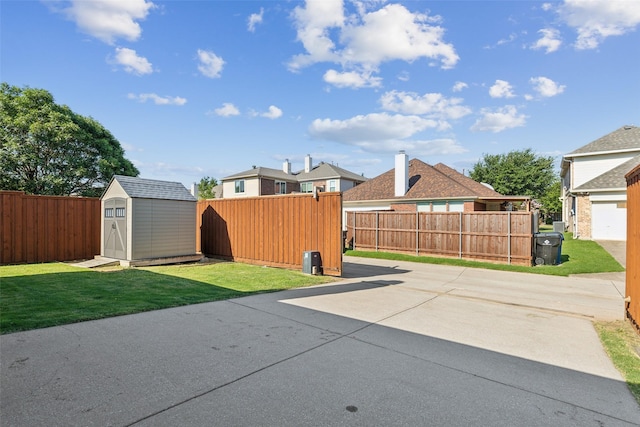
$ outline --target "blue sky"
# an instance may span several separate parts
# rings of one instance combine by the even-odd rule
[[[463,173],[485,155],[532,147],[538,154],[559,157],[627,124],[640,125],[640,0],[493,1],[168,1],[125,0],[23,1],[1,1],[0,79],[12,85],[46,89],[75,112],[95,118],[114,134],[144,177],[182,182],[187,186],[205,176],[220,178],[258,166],[278,168],[289,158],[295,171],[303,168],[305,155],[372,177],[393,168],[394,154],[401,150],[430,164],[442,162]]]

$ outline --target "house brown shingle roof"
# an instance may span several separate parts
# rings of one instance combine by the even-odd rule
[[[501,197],[502,195],[441,163],[433,167],[415,158],[409,161],[409,189],[403,197],[394,197],[395,168],[390,170],[355,187],[344,192],[343,201],[384,200],[395,199],[399,200],[408,199],[424,199],[497,197]]]

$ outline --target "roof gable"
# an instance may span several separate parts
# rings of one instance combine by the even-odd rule
[[[254,168],[241,172],[222,178],[221,182],[222,181],[226,181],[245,178],[253,178],[264,177],[276,179],[286,181],[292,181],[294,182],[298,180],[294,174],[288,174],[282,170],[263,167],[254,167]]]
[[[108,189],[115,180],[118,183],[129,197],[134,198],[158,199],[167,200],[196,201],[195,197],[186,189],[182,183],[147,179],[120,175],[114,175],[107,189]]]
[[[403,197],[396,197],[394,193],[395,169],[390,170],[355,187],[346,191],[343,196],[344,201],[385,200],[390,199],[436,199],[457,198],[500,197],[501,195],[493,190],[465,176],[443,164],[439,164],[434,167],[414,158],[409,163],[409,189]]]
[[[625,175],[637,166],[640,165],[640,154],[624,163],[598,176],[574,189],[575,192],[586,191],[601,190],[626,188],[627,186]]]
[[[640,127],[632,126],[624,126],[620,128],[568,154],[564,157],[572,157],[575,155],[583,155],[593,153],[624,151],[632,151],[636,150],[640,151]]]
[[[367,178],[332,164],[322,162],[316,166],[309,172],[300,171],[297,175],[298,182],[327,179],[345,179],[357,182],[363,182],[367,180]]]

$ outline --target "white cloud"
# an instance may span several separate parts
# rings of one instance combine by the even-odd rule
[[[349,87],[353,88],[374,87],[380,87],[382,78],[377,77],[373,77],[370,72],[364,72],[360,73],[355,71],[343,72],[339,72],[330,68],[323,76],[324,81],[338,87]]]
[[[452,87],[453,92],[459,92],[463,90],[464,89],[468,88],[468,84],[464,82],[459,81],[454,84],[453,89]]]
[[[436,120],[427,119],[414,115],[390,115],[386,113],[374,113],[366,115],[359,115],[346,120],[316,119],[311,124],[309,130],[313,137],[345,143],[354,143],[364,141],[383,141],[393,139],[403,139],[429,128],[435,128],[439,125]]]
[[[230,103],[223,103],[223,106],[214,110],[214,114],[224,117],[236,116],[240,114],[240,112],[236,106],[234,104]]]
[[[540,77],[535,77],[530,79],[530,83],[534,86],[534,90],[542,97],[552,97],[563,93],[566,87],[565,85],[559,85],[551,79],[542,76]]]
[[[635,30],[640,23],[640,0],[565,0],[564,4],[558,10],[561,18],[568,25],[576,29],[578,35],[575,45],[576,49],[594,49],[608,37],[622,35]]]
[[[424,115],[430,118],[445,120],[450,119],[457,119],[465,116],[471,113],[471,109],[461,104],[463,100],[460,98],[447,98],[438,93],[427,93],[421,96],[415,93],[409,92],[391,91],[382,95],[380,102],[382,106],[385,110],[407,114]]]
[[[306,53],[294,56],[288,66],[293,72],[314,63],[327,62],[340,64],[343,68],[343,72],[333,71],[336,84],[343,84],[346,77],[355,77],[354,71],[361,75],[377,72],[380,64],[388,61],[401,60],[410,62],[423,58],[429,59],[432,65],[439,65],[445,69],[454,67],[459,59],[452,44],[443,42],[444,29],[436,24],[440,19],[420,13],[413,13],[400,4],[391,4],[370,12],[366,8],[377,6],[376,2],[363,3],[356,2],[357,13],[345,18],[344,2],[340,0],[324,0],[318,1],[308,0],[305,5],[296,7],[292,15],[297,29],[297,38],[303,45]],[[355,85],[346,85],[350,87],[362,87]]]
[[[524,126],[526,122],[526,116],[522,114],[518,114],[516,107],[512,105],[508,105],[506,106],[495,110],[485,109],[481,110],[482,117],[475,122],[471,129],[473,131],[490,131],[495,133],[503,131],[507,129]]]
[[[77,24],[80,30],[109,44],[113,44],[119,37],[131,41],[135,41],[140,37],[142,30],[138,21],[145,19],[151,9],[156,6],[151,2],[144,0],[93,0],[89,1],[83,0],[72,0],[70,6],[62,10],[66,15]]]
[[[137,55],[136,51],[132,49],[116,47],[115,63],[122,65],[125,71],[132,74],[140,75],[149,74],[153,72],[152,64],[145,58]]]
[[[344,28],[341,35],[343,40],[347,42],[347,47],[342,53],[342,58],[350,62],[369,64],[376,66],[383,62],[401,59],[410,62],[421,58],[427,58],[440,61],[442,69],[453,68],[459,59],[452,45],[443,42],[444,31],[442,27],[431,25],[433,19],[424,14],[412,13],[403,6],[398,4],[390,4],[381,9],[362,16],[362,25],[349,25]]]
[[[492,98],[511,98],[515,96],[513,92],[513,88],[507,81],[501,80],[496,80],[495,84],[489,88],[489,93]]]
[[[129,99],[137,100],[142,103],[149,101],[153,102],[157,105],[176,105],[181,106],[187,103],[187,99],[180,97],[173,97],[167,96],[163,97],[158,95],[154,93],[149,93],[137,94],[129,93],[128,96]]]
[[[339,55],[333,52],[335,46],[328,32],[333,28],[338,28],[342,27],[344,21],[343,4],[342,0],[332,0],[330,1],[307,1],[304,7],[297,6],[294,10],[292,14],[297,30],[297,38],[303,45],[307,53],[295,56],[289,64],[290,69],[297,70],[314,63],[327,61],[332,62],[339,62]]]
[[[225,61],[221,57],[217,56],[214,52],[198,49],[197,53],[200,63],[198,66],[198,70],[205,76],[211,78],[219,78],[221,74]]]
[[[248,19],[248,31],[252,32],[256,31],[255,30],[256,25],[262,23],[263,20],[264,8],[260,8],[260,12],[251,14]]]
[[[454,140],[445,138],[441,139],[424,140],[420,139],[414,140],[409,138],[420,132],[438,126],[438,122],[413,115],[390,115],[386,113],[375,114],[361,115],[345,120],[317,119],[313,121],[309,128],[309,133],[313,138],[324,139],[356,147],[368,152],[396,152],[400,150],[406,150],[415,155],[455,154],[467,151]]]
[[[542,37],[533,44],[531,48],[536,50],[539,49],[545,49],[546,53],[549,53],[557,51],[562,43],[559,31],[556,29],[548,28],[539,30],[538,33],[542,33]]]
[[[281,117],[283,113],[281,109],[273,105],[269,106],[268,111],[263,113],[254,113],[254,115],[257,115],[261,117],[272,119],[276,119]]]

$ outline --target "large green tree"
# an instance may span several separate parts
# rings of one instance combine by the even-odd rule
[[[541,211],[546,215],[553,213],[558,213],[562,212],[561,189],[562,191],[560,179],[556,179],[553,184],[549,187],[547,191],[540,199],[541,207]]]
[[[99,196],[114,174],[136,176],[140,173],[135,166],[124,157],[124,151],[116,138],[97,121],[73,112],[68,106],[56,104],[52,95],[44,89],[20,88],[3,82],[0,86],[0,189],[25,191],[30,194]]]
[[[482,159],[475,164],[470,172],[470,177],[477,181],[490,184],[496,191],[504,195],[530,196],[535,199],[540,200],[557,180],[557,175],[554,169],[554,157],[536,155],[531,148],[523,150],[515,150],[508,153],[495,155],[485,154]]]

